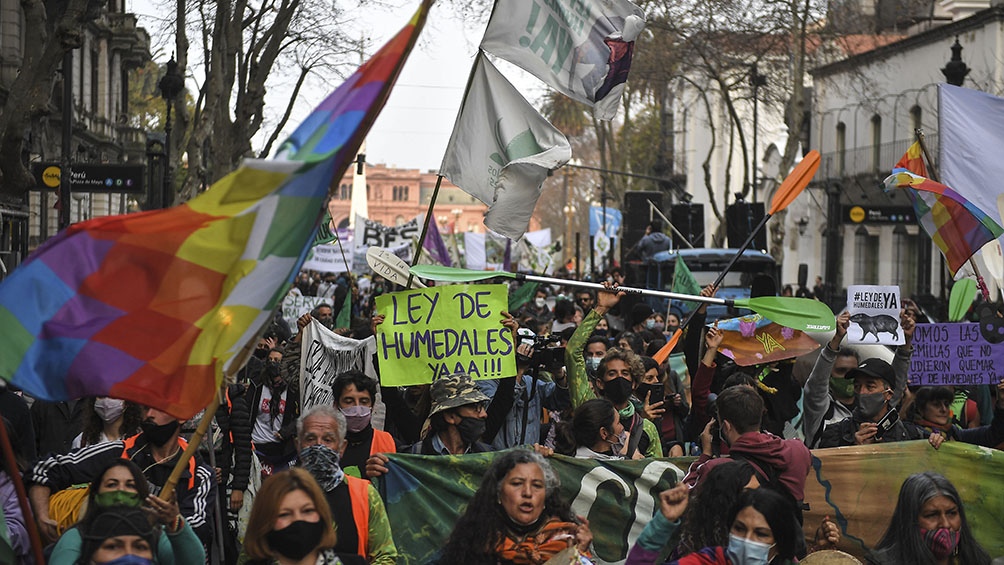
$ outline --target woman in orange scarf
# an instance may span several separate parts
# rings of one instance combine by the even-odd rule
[[[437,562],[441,565],[466,564],[487,564],[540,565],[565,549],[574,548],[580,563],[591,563],[589,549],[593,538],[585,519],[573,515],[568,504],[558,498],[559,481],[552,468],[542,456],[532,451],[519,449],[498,455],[486,472],[481,484],[464,513],[458,521]]]

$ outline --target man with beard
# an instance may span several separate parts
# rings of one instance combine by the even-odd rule
[[[299,415],[299,394],[290,391],[283,368],[283,352],[274,348],[269,353],[258,382],[252,383],[245,395],[251,426],[251,438],[254,451],[262,465],[263,477],[290,467],[296,459],[295,434],[296,420]]]
[[[342,470],[340,460],[347,446],[346,434],[347,422],[342,410],[326,405],[318,405],[307,410],[297,422],[297,444],[299,451],[299,465],[311,473],[325,492],[338,533],[338,538],[334,550],[345,563],[360,562],[363,558],[368,564],[391,565],[395,563],[398,555],[383,502],[375,488],[366,480],[346,475]]]
[[[181,421],[157,409],[147,407],[141,427],[142,433],[123,440],[106,442],[80,449],[65,455],[55,455],[38,461],[26,475],[30,487],[29,496],[42,535],[52,542],[58,539],[55,521],[49,517],[49,498],[51,494],[77,484],[90,482],[116,458],[128,458],[138,465],[149,482],[151,495],[155,496],[160,492],[187,445],[179,435]],[[212,537],[211,502],[216,495],[216,480],[213,472],[197,455],[190,459],[177,484],[174,496],[182,519],[188,522],[205,546],[209,547]]]

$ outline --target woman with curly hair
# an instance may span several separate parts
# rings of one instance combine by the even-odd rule
[[[991,558],[975,539],[969,526],[961,499],[957,490],[944,476],[933,472],[924,472],[909,476],[904,482],[899,493],[898,501],[887,530],[877,545],[867,557],[868,562],[879,565],[892,564],[945,565],[955,564],[986,565],[991,562]]]
[[[93,397],[84,399],[81,413],[82,431],[73,441],[72,445],[74,449],[111,441],[115,441],[135,435],[140,432],[140,425],[143,419],[143,407],[135,403],[109,397]]]
[[[437,561],[440,565],[485,564],[539,565],[569,547],[575,547],[579,553],[588,556],[592,535],[586,522],[577,518],[571,511],[570,506],[559,498],[558,491],[560,483],[552,468],[542,456],[530,450],[516,449],[499,455],[486,472],[480,486],[457,523]]]

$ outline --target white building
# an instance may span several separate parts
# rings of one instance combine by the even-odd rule
[[[915,221],[909,202],[903,194],[884,195],[880,184],[913,141],[915,128],[923,129],[929,153],[937,169],[938,141],[937,85],[947,80],[942,71],[951,56],[953,43],[960,42],[962,61],[971,69],[962,86],[999,95],[1004,91],[1004,6],[999,5],[974,12],[973,5],[950,1],[940,3],[953,21],[910,36],[902,40],[813,70],[814,98],[811,144],[823,157],[809,198],[801,197],[805,220],[805,236],[798,241],[798,261],[810,263],[810,271],[821,271],[838,294],[850,284],[899,284],[905,295],[939,295],[950,276],[937,250]]]

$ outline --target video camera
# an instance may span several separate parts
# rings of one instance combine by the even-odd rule
[[[565,347],[556,347],[552,344],[560,343],[561,339],[560,335],[544,336],[535,336],[532,338],[524,336],[520,338],[520,343],[533,346],[534,351],[532,357],[528,358],[517,353],[517,361],[535,368],[543,368],[549,371],[556,371],[565,365]]]

